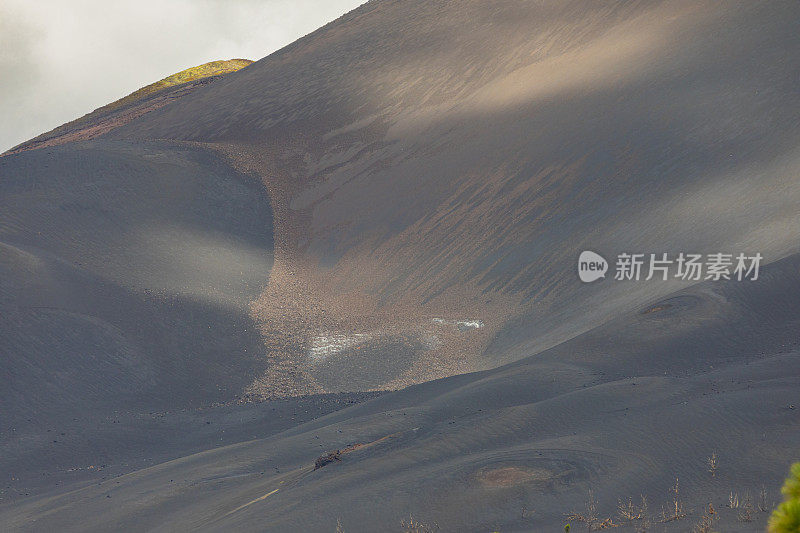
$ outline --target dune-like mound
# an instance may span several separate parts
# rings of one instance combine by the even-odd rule
[[[277,52],[233,73],[183,82],[98,111],[0,158],[0,370],[0,411],[10,413],[2,439],[0,520],[11,528],[321,531],[399,531],[410,517],[446,531],[561,531],[566,521],[688,531],[713,504],[715,524],[727,531],[760,529],[800,436],[797,413],[800,190],[799,6],[792,2],[518,2],[376,0],[364,5]],[[620,253],[666,254],[761,254],[758,280],[613,279]],[[576,273],[578,258],[587,249],[603,255],[611,264],[605,279],[583,284]]]

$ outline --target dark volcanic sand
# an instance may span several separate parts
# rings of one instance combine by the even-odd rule
[[[757,510],[762,487],[769,508],[800,444],[800,337],[800,176],[799,9],[798,2],[520,2],[516,0],[404,2],[378,0],[360,8],[248,68],[118,116],[97,116],[0,159],[0,523],[8,530],[99,530],[332,531],[394,531],[410,516],[448,531],[561,531],[570,511],[584,513],[590,488],[601,518],[616,517],[617,500],[646,496],[652,522],[671,506],[676,477],[685,517],[650,529],[688,532],[712,502],[720,531],[762,531],[768,514]],[[575,259],[586,248],[612,258],[619,252],[762,253],[766,264],[755,282],[581,282],[575,274]],[[726,506],[730,493],[753,503],[751,518]],[[331,452],[336,459],[315,470],[315,461]],[[719,460],[713,477],[706,462],[713,453]]]

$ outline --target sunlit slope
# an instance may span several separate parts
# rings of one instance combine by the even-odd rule
[[[551,346],[634,307],[684,286],[678,282],[618,283],[610,279],[585,286],[576,278],[576,260],[582,250],[596,250],[613,262],[618,252],[761,253],[769,263],[797,250],[800,206],[800,94],[796,89],[800,43],[797,4],[790,2],[532,2],[372,2],[240,72],[113,131],[114,138],[166,138],[206,143],[224,152],[237,167],[263,179],[275,206],[277,255],[271,283],[252,309],[268,342],[284,355],[272,367],[283,369],[253,385],[268,394],[291,373],[295,391],[341,390],[348,375],[360,375],[359,387],[391,388],[427,379],[497,365]],[[484,327],[461,331],[445,324],[479,321]],[[343,348],[369,338],[362,350]]]
[[[234,72],[249,65],[254,61],[246,59],[232,59],[208,62],[198,66],[186,69],[139,89],[131,94],[101,108],[97,111],[107,111],[115,109],[135,101],[140,100],[161,90],[188,82],[210,77],[223,75]]]

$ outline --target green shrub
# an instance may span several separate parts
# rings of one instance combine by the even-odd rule
[[[786,500],[792,499],[796,500],[800,499],[800,462],[792,464],[790,471],[790,476],[786,481],[782,489],[782,492]]]
[[[769,520],[768,532],[773,533],[800,533],[800,462],[792,465],[789,478],[786,481],[782,489],[785,499],[773,512]]]
[[[800,533],[800,500],[792,500],[781,503],[773,512],[769,521],[769,533]]]

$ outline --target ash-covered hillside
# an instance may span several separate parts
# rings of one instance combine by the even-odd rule
[[[279,51],[235,72],[160,90],[132,103],[85,117],[0,157],[0,421],[2,428],[0,520],[22,530],[182,529],[300,531],[398,531],[411,515],[444,531],[561,531],[570,511],[585,515],[589,489],[599,514],[632,531],[646,522],[671,531],[689,531],[712,502],[723,531],[764,529],[768,506],[797,450],[798,338],[800,147],[800,9],[795,2],[637,2],[409,1],[375,0]],[[758,280],[614,280],[614,260],[620,253],[677,253],[762,255]],[[605,280],[583,284],[575,271],[583,250],[599,252],[612,264]],[[617,500],[639,502],[649,501],[646,518],[618,517]],[[750,495],[751,515],[727,506],[729,494]],[[682,511],[670,521],[676,477]]]

